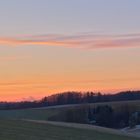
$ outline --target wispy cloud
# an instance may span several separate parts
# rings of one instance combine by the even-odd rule
[[[15,81],[5,82],[7,81],[3,82],[0,82],[0,87],[6,86],[10,87],[8,86],[29,86],[39,88],[49,88],[49,87],[54,85],[54,86],[59,84],[59,85],[80,84],[99,84],[106,83],[106,84],[114,82],[116,83],[119,82],[119,83],[122,82],[128,82],[128,81],[132,82],[136,81],[140,81],[140,77],[129,77],[127,78],[114,78],[110,79],[110,78],[105,79],[101,79],[87,80],[63,80],[58,82],[54,81],[44,82],[37,82],[33,81],[35,82],[21,81]]]
[[[0,45],[16,46],[29,45],[49,46],[53,46],[70,47],[80,48],[89,49],[106,48],[110,48],[123,47],[121,48],[130,47],[140,47],[140,34],[130,34],[112,35],[98,34],[86,33],[82,33],[84,34],[68,35],[50,34],[45,35],[41,35],[22,37],[0,37]]]
[[[27,85],[29,84],[25,82],[21,82],[18,81],[14,82],[0,82],[0,86],[16,86]]]

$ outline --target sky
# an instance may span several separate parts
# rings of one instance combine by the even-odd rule
[[[66,91],[91,91],[107,93],[113,93],[124,90],[140,90],[140,29],[140,1],[138,0],[58,0],[11,0],[13,1],[5,0],[0,2],[0,101],[8,101],[31,100],[38,99],[45,96]]]

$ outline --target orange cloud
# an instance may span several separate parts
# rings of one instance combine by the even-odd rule
[[[7,86],[30,86],[40,88],[53,86],[51,85],[65,85],[78,84],[82,85],[83,84],[92,84],[92,83],[96,84],[108,82],[109,83],[115,82],[115,83],[119,82],[120,84],[120,82],[135,81],[140,81],[140,78],[138,77],[128,77],[126,78],[116,78],[108,79],[110,78],[105,79],[101,79],[89,80],[66,80],[52,81],[50,82],[49,80],[49,82],[45,80],[46,81],[42,81],[36,82],[33,80],[32,79],[29,83],[29,79],[27,83],[27,81],[15,81],[5,82],[7,81],[3,82],[0,82],[0,87]]]
[[[0,40],[0,45],[18,46],[23,45],[33,45],[54,46],[73,47],[88,49],[106,48],[127,47],[136,47],[140,46],[140,34],[133,34],[115,35],[102,35],[90,34],[86,33],[88,34],[69,35],[41,35],[37,36],[19,37],[14,37],[16,38],[10,37],[5,38],[1,37]]]
[[[60,40],[58,41],[54,39],[55,40],[41,40],[37,39],[35,40],[27,39],[13,38],[0,38],[0,44],[10,45],[14,46],[21,45],[40,45],[55,46],[63,46],[72,45],[76,45],[80,43],[81,42],[75,41],[70,41]]]

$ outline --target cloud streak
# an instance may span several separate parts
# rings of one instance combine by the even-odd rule
[[[52,34],[42,35],[22,37],[0,37],[0,45],[15,46],[33,45],[46,46],[54,46],[67,47],[78,48],[89,49],[108,48],[115,48],[136,47],[140,47],[140,34],[128,34],[114,35],[96,34],[88,33],[84,33],[82,34],[70,35],[66,35]]]
[[[123,82],[131,81],[130,82],[136,81],[140,81],[140,77],[129,77],[127,78],[117,78],[107,79],[103,79],[87,80],[79,80],[81,81],[77,80],[67,80],[56,82],[55,81],[49,82],[35,82],[19,81],[4,82],[0,82],[0,87],[6,86],[10,87],[8,86],[30,86],[34,87],[33,86],[38,88],[49,87],[53,85],[58,85],[58,82],[61,86],[63,84],[67,85],[72,84],[97,84],[108,83],[117,82],[115,83],[120,82],[118,83]]]

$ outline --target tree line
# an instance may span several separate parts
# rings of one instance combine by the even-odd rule
[[[41,100],[31,101],[12,102],[0,102],[0,109],[21,109],[30,108],[43,107],[59,105],[75,104],[92,103],[104,102],[119,101],[136,100],[140,100],[140,91],[127,91],[121,92],[114,94],[103,94],[99,92],[98,93],[92,92],[77,92],[73,91],[71,92],[67,92],[56,94],[42,98]]]
[[[49,117],[48,120],[53,121],[71,122],[78,123],[82,123],[94,125],[105,127],[118,129],[128,127],[133,128],[137,125],[140,124],[140,110],[135,106],[137,105],[132,106],[130,105],[122,104],[118,106],[114,106],[110,105],[99,104],[95,106],[87,104],[84,104],[77,107],[74,107],[66,109],[59,113]]]

